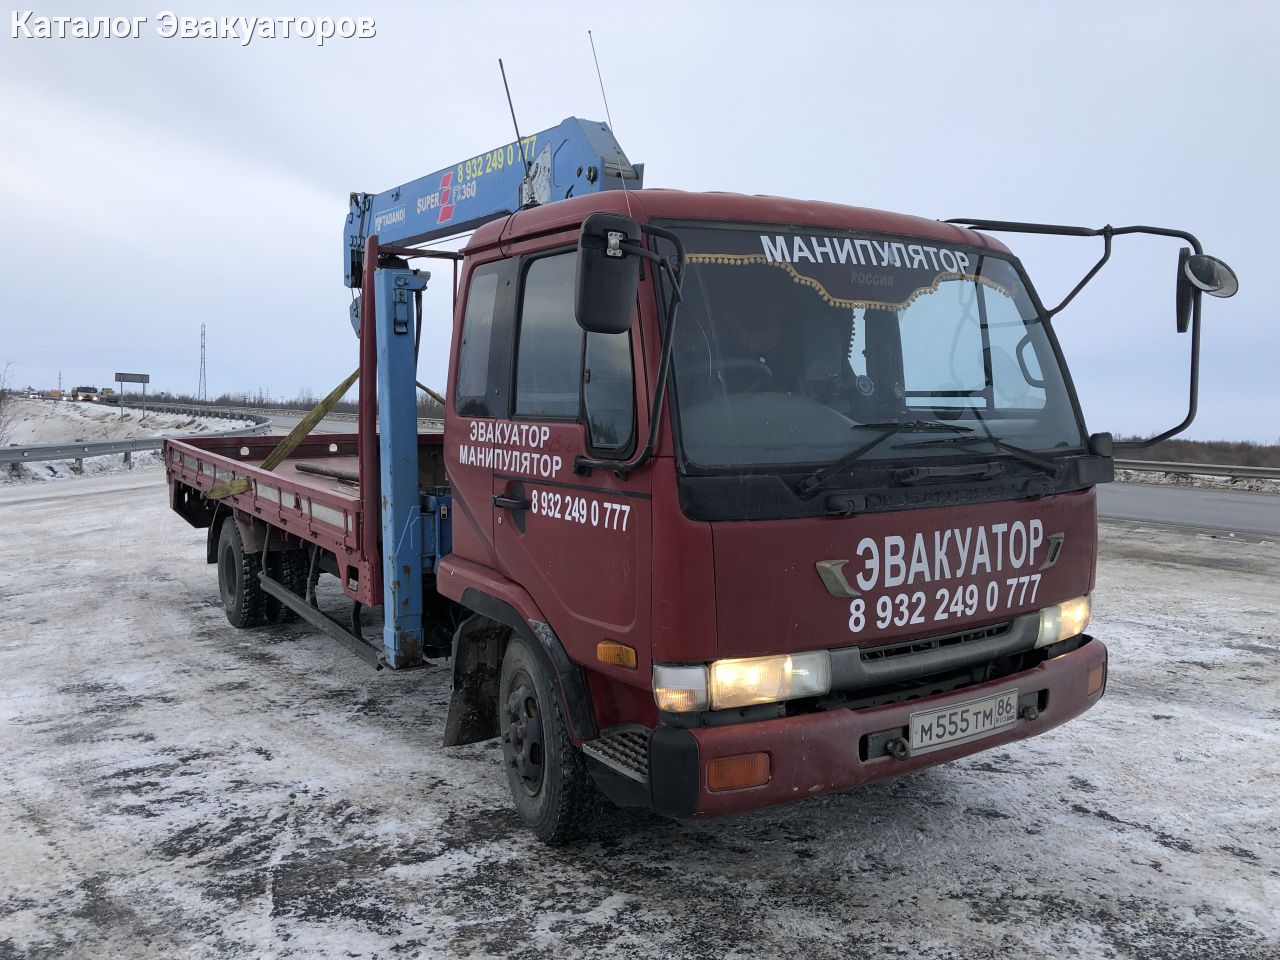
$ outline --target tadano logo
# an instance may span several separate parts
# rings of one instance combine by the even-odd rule
[[[405,209],[403,204],[393,209],[385,211],[375,214],[374,221],[374,232],[380,232],[385,226],[404,222],[405,218]]]

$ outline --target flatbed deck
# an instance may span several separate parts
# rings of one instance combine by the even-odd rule
[[[272,471],[263,469],[262,464],[279,443],[280,437],[216,437],[166,441],[164,452],[171,505],[177,510],[185,497],[203,498],[217,487],[234,480],[248,480],[249,489],[219,498],[212,510],[225,509],[241,512],[304,544],[315,544],[334,554],[343,573],[340,579],[347,594],[367,606],[382,603],[373,588],[377,583],[376,568],[382,558],[365,556],[362,549],[364,509],[359,482],[359,435],[354,433],[315,435],[306,439]],[[419,434],[421,487],[439,487],[447,484],[442,464],[443,434],[435,432]],[[188,516],[200,511],[178,510]]]

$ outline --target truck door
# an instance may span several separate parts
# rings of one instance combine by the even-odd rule
[[[455,555],[494,569],[498,564],[493,542],[494,508],[492,503],[493,467],[492,455],[478,439],[491,431],[495,418],[507,416],[509,397],[511,341],[515,302],[516,261],[505,259],[477,265],[463,277],[462,321],[455,353],[457,361],[446,412],[446,449],[453,495],[452,550]]]
[[[637,443],[637,358],[642,354],[638,326],[623,334],[584,333],[574,316],[575,251],[525,258],[521,264],[515,319],[513,388],[508,419],[493,422],[480,442],[493,446],[494,540],[500,571],[529,591],[574,660],[595,665],[597,643],[616,639],[639,652],[638,675],[648,676],[650,490],[649,471],[639,471],[623,481],[607,470],[594,470],[588,477],[574,473],[574,460],[579,456],[627,458]]]

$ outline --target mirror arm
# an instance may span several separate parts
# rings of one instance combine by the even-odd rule
[[[673,286],[667,312],[669,318],[663,339],[661,356],[653,400],[649,411],[648,434],[645,446],[636,456],[625,462],[581,456],[574,458],[574,474],[588,476],[595,468],[612,470],[619,479],[625,479],[632,472],[644,466],[653,456],[672,359],[674,344],[674,331],[679,305],[682,300],[681,284],[685,259],[684,247],[678,235],[657,227],[643,224],[642,231],[672,242],[676,249],[675,267],[666,259],[644,247],[627,243],[622,244],[623,249],[639,254],[652,261],[671,277]]]
[[[1137,450],[1149,448],[1182,432],[1192,423],[1196,415],[1198,406],[1198,390],[1202,294],[1198,291],[1194,294],[1191,327],[1191,348],[1188,411],[1181,423],[1153,437],[1139,440],[1115,441],[1113,446],[1117,449]]]
[[[1108,226],[1098,229],[1048,224],[956,218],[944,222],[981,230],[1080,237],[1102,236],[1109,241],[1111,236],[1138,233],[1182,239],[1190,245],[1196,255],[1203,255],[1203,248],[1199,240],[1191,233],[1175,229],[1138,225],[1116,228]],[[1115,441],[1114,447],[1118,449],[1143,449],[1151,447],[1184,431],[1193,421],[1197,412],[1199,367],[1200,327],[1202,300],[1201,291],[1196,291],[1193,300],[1191,328],[1191,354],[1188,411],[1183,421],[1176,426],[1153,437],[1141,440]],[[1105,256],[1057,308],[1049,312],[1050,316],[1063,308],[1094,275],[1106,260]]]
[[[1111,225],[1103,227],[1101,233],[1104,239],[1104,251],[1102,256],[1094,266],[1078,283],[1058,305],[1047,311],[1046,317],[1051,318],[1064,309],[1097,274],[1110,258],[1112,250],[1112,242],[1113,230]]]
[[[1138,233],[1182,239],[1191,245],[1196,255],[1203,255],[1203,249],[1198,239],[1191,233],[1176,229],[1137,225],[1116,228],[1109,225],[1099,228],[1090,228],[1062,225],[1007,221],[983,220],[964,218],[953,218],[943,222],[979,230],[1061,236],[1086,237],[1100,236],[1104,238],[1104,253],[1102,257],[1060,304],[1047,312],[1047,317],[1051,318],[1067,306],[1094,277],[1110,257],[1112,236]]]
[[[1102,236],[1108,231],[1115,236],[1138,233],[1179,238],[1191,244],[1196,254],[1203,254],[1202,246],[1196,237],[1188,232],[1174,229],[1137,225],[1115,228],[1108,226],[1101,228],[1089,228],[1072,226],[1009,221],[984,220],[965,218],[953,218],[942,222],[981,230],[1063,236],[1089,237]]]

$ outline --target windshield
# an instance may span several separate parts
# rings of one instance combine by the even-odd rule
[[[684,454],[691,465],[710,467],[830,463],[866,440],[856,424],[933,419],[1035,451],[1053,451],[1082,446],[1081,430],[1049,337],[1015,268],[1009,261],[980,250],[842,232],[771,228],[686,228],[679,231],[688,252],[674,346],[675,399]],[[863,459],[991,458],[1002,454],[988,445],[903,445],[916,437],[903,433],[868,451]]]

